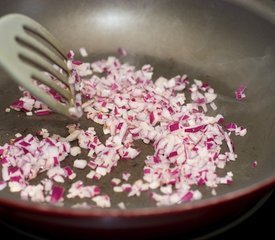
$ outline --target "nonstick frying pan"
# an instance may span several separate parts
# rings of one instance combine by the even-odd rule
[[[149,63],[155,67],[155,77],[162,75],[168,77],[178,74],[186,73],[192,78],[202,79],[214,87],[219,96],[217,102],[220,111],[227,120],[237,122],[247,127],[248,133],[245,137],[234,139],[238,160],[227,165],[225,170],[234,172],[234,182],[229,186],[222,186],[217,189],[217,196],[211,196],[206,189],[202,189],[205,197],[201,200],[168,207],[155,207],[147,196],[129,199],[113,194],[112,198],[114,202],[119,202],[122,197],[130,208],[124,211],[115,208],[107,209],[70,209],[66,204],[62,207],[56,207],[23,201],[15,194],[4,191],[0,192],[0,207],[3,218],[14,220],[39,229],[62,232],[62,234],[82,236],[145,236],[165,232],[172,229],[179,229],[184,233],[198,230],[234,216],[253,204],[274,187],[275,179],[275,104],[275,3],[271,1],[239,1],[203,0],[141,0],[137,1],[123,0],[106,1],[94,0],[64,1],[44,0],[1,0],[0,5],[0,16],[13,12],[26,14],[46,26],[64,45],[68,49],[76,50],[80,47],[85,47],[91,55],[89,60],[98,59],[104,56],[113,55],[118,47],[124,47],[130,53],[125,60],[138,66]],[[15,112],[5,113],[5,108],[20,95],[16,85],[2,69],[0,75],[0,143],[8,142],[17,132],[33,133],[42,127],[47,128],[52,132],[65,135],[65,126],[70,122],[66,118],[57,114],[43,117],[26,117],[24,113]],[[141,143],[142,155],[134,161],[124,161],[114,171],[112,177],[128,169],[136,179],[140,176],[144,157],[152,150]],[[248,85],[246,101],[238,102],[234,99],[234,91],[241,84]],[[81,119],[82,127],[93,126],[100,132],[99,126]],[[106,177],[101,187],[108,192],[110,179]],[[254,161],[258,162],[257,168],[251,167]]]

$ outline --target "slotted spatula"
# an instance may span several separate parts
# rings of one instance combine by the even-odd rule
[[[51,35],[44,27],[32,19],[26,16],[18,14],[10,14],[0,18],[0,63],[3,67],[19,85],[30,92],[34,96],[50,107],[53,110],[71,118],[72,116],[69,110],[74,106],[74,93],[68,81],[70,72],[66,64],[66,52],[56,38]],[[65,99],[66,103],[63,104],[39,88],[33,81],[34,79],[44,84],[53,89]],[[47,76],[43,72],[47,72],[54,76],[66,86],[65,88],[60,87],[57,83]],[[54,65],[60,67],[61,71],[54,67]]]

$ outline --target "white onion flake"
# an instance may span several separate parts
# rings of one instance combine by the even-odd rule
[[[82,159],[76,159],[74,162],[74,166],[75,168],[84,169],[87,165],[87,161]]]
[[[78,96],[78,112],[84,112],[88,121],[92,121],[101,125],[107,137],[106,142],[101,142],[94,128],[81,129],[79,124],[72,124],[67,126],[69,132],[67,138],[56,135],[51,136],[46,129],[42,129],[36,133],[39,138],[30,134],[24,136],[19,135],[9,143],[0,147],[0,163],[2,167],[2,179],[0,183],[0,190],[8,186],[12,192],[19,191],[23,199],[61,205],[65,198],[89,198],[93,204],[99,207],[111,207],[111,198],[106,193],[102,193],[96,182],[110,174],[120,161],[135,161],[142,151],[135,146],[135,141],[140,140],[153,146],[154,153],[144,158],[144,167],[140,178],[131,183],[131,172],[124,171],[120,177],[116,176],[112,177],[110,184],[116,194],[126,193],[128,197],[137,197],[147,190],[158,206],[176,204],[201,199],[200,185],[210,187],[210,193],[216,196],[216,187],[221,184],[231,184],[233,180],[233,172],[226,172],[221,177],[216,170],[225,168],[227,162],[236,160],[236,155],[230,133],[240,136],[245,136],[248,130],[234,123],[224,123],[224,117],[220,114],[213,115],[207,114],[208,110],[217,111],[218,107],[214,102],[218,97],[213,88],[203,81],[196,79],[192,83],[186,75],[178,75],[169,79],[162,76],[154,81],[153,76],[153,67],[147,64],[136,70],[134,66],[122,63],[116,58],[111,56],[106,59],[99,60],[92,63],[84,63],[74,60],[74,54],[71,50],[68,54],[68,66],[73,70],[70,80],[76,89],[83,96]],[[31,96],[28,92],[24,90],[23,97],[13,103],[9,108],[17,111],[32,112],[39,116],[51,114],[51,110]],[[85,159],[73,159],[73,167],[67,166],[61,168],[60,164],[69,154],[72,158],[87,151]],[[83,171],[88,168],[87,179],[92,185],[85,185],[74,172],[74,168]],[[46,178],[38,185],[31,185],[30,181],[43,171],[47,171]],[[236,92],[237,101],[243,99],[245,86],[241,85]],[[58,185],[75,179],[68,191]],[[121,56],[126,56],[127,52],[120,47],[117,52]],[[116,205],[121,209],[126,209],[123,201]],[[86,49],[80,48],[81,55],[86,56]],[[89,203],[73,205],[89,207]],[[81,107],[81,98],[86,99]],[[222,150],[222,146],[226,146],[226,151]],[[51,93],[57,98],[57,94]]]

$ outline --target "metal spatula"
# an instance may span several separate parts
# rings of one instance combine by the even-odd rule
[[[30,92],[34,96],[50,107],[52,110],[72,118],[69,109],[74,106],[73,90],[68,82],[70,71],[66,64],[66,53],[61,45],[45,28],[35,21],[23,15],[17,14],[10,14],[0,18],[0,63],[3,67],[19,85]],[[33,78],[53,89],[65,99],[66,103],[63,104],[42,90],[34,83]],[[43,72],[48,72],[65,85],[64,89]],[[60,67],[58,68],[54,67],[54,65]]]

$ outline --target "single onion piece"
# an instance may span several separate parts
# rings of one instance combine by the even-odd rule
[[[238,101],[239,101],[243,100],[246,96],[245,93],[244,93],[247,87],[243,84],[242,84],[236,89],[235,94],[235,96]]]
[[[78,66],[84,63],[82,62],[77,60],[73,60],[72,62],[74,65],[78,65]]]
[[[179,123],[180,122],[176,122],[172,123],[169,127],[170,131],[172,132],[178,130],[180,128]]]
[[[98,207],[105,208],[111,207],[111,203],[110,198],[108,195],[101,195],[97,196],[92,198],[92,199],[96,204]]]
[[[252,168],[256,168],[258,164],[258,162],[257,161],[253,161],[252,164]]]
[[[122,174],[122,178],[124,181],[128,181],[131,175],[129,172],[123,172]]]
[[[66,176],[69,177],[74,173],[70,166],[65,166],[64,169]]]
[[[125,203],[123,202],[119,202],[118,205],[119,208],[122,209],[126,209]]]
[[[205,125],[202,125],[198,126],[190,128],[185,128],[184,131],[190,133],[195,133],[202,130],[207,126]]]
[[[226,129],[229,131],[235,131],[237,127],[238,126],[234,123],[229,123],[225,125]]]
[[[51,114],[52,111],[50,110],[46,110],[40,109],[42,110],[37,110],[33,112],[38,116],[45,116]]]
[[[67,58],[71,60],[74,58],[74,53],[71,49],[67,54]]]
[[[188,192],[183,196],[181,200],[185,202],[188,201],[190,201],[193,197],[193,193],[190,191]]]
[[[22,100],[18,100],[14,102],[10,105],[10,108],[17,111],[21,111],[23,107],[24,103]]]
[[[75,156],[81,153],[81,148],[77,146],[73,146],[75,147],[71,147],[70,154],[73,156]]]
[[[63,197],[64,189],[63,187],[57,186],[53,186],[52,191],[51,197],[50,200],[51,203],[55,203],[61,201]]]
[[[127,55],[127,54],[126,50],[122,48],[118,48],[117,51],[118,55],[122,57],[128,56]]]
[[[75,160],[73,165],[75,168],[84,169],[87,165],[87,161],[82,159],[79,159]]]
[[[87,50],[86,49],[82,47],[82,48],[79,49],[79,52],[82,57],[87,57],[88,55]]]
[[[111,184],[114,186],[116,186],[120,184],[121,183],[121,179],[117,178],[113,178],[111,181]]]

